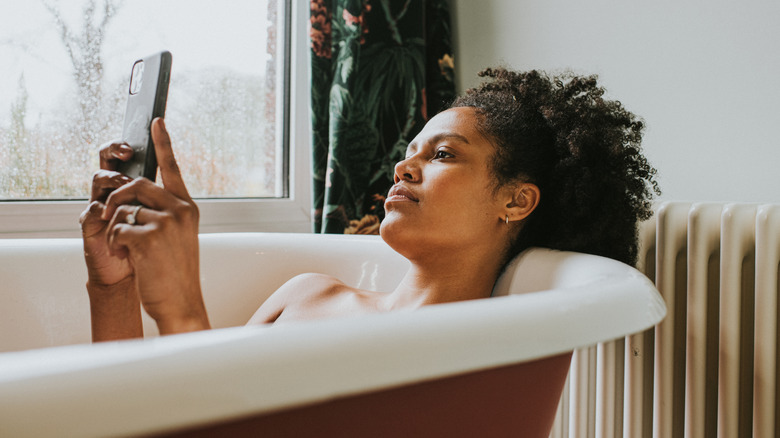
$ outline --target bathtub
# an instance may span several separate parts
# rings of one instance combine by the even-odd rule
[[[143,435],[230,436],[248,435],[279,436],[547,436],[552,423],[569,366],[571,350],[644,330],[658,323],[665,315],[665,305],[650,281],[632,268],[601,257],[531,248],[514,260],[496,284],[493,298],[430,306],[421,309],[273,326],[242,327],[256,309],[274,290],[295,274],[307,272],[329,273],[356,287],[384,291],[392,290],[409,264],[375,236],[240,233],[200,235],[203,294],[214,330],[159,338],[152,320],[143,320],[147,339],[91,344],[85,268],[79,239],[0,239],[0,437]]]

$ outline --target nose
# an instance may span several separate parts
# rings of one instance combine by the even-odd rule
[[[401,181],[416,182],[419,178],[419,169],[412,163],[413,157],[410,157],[398,162],[395,166],[394,171],[394,182],[397,183]]]

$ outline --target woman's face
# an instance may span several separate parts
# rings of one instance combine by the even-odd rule
[[[387,242],[404,255],[403,246],[407,244],[435,249],[441,244],[450,245],[454,243],[475,244],[479,242],[495,246],[495,241],[485,242],[498,237],[495,229],[504,225],[503,218],[507,201],[500,196],[501,191],[494,190],[496,183],[492,173],[490,164],[495,148],[477,129],[476,111],[468,106],[445,110],[430,120],[407,148],[406,158],[395,166],[395,184],[389,192],[385,205],[386,216],[382,224],[380,233]]]

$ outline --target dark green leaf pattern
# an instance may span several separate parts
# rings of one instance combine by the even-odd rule
[[[384,215],[383,204],[385,195],[392,184],[394,164],[404,157],[407,144],[420,131],[426,119],[445,107],[454,97],[454,71],[450,38],[448,5],[446,0],[311,0],[311,10],[312,150],[314,232],[331,233],[376,233]]]

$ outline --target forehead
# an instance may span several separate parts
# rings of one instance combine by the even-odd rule
[[[475,109],[470,107],[458,107],[449,109],[439,113],[426,124],[415,140],[423,139],[427,137],[438,135],[445,132],[457,134],[466,138],[469,143],[481,142],[486,140],[477,129],[477,114]]]

